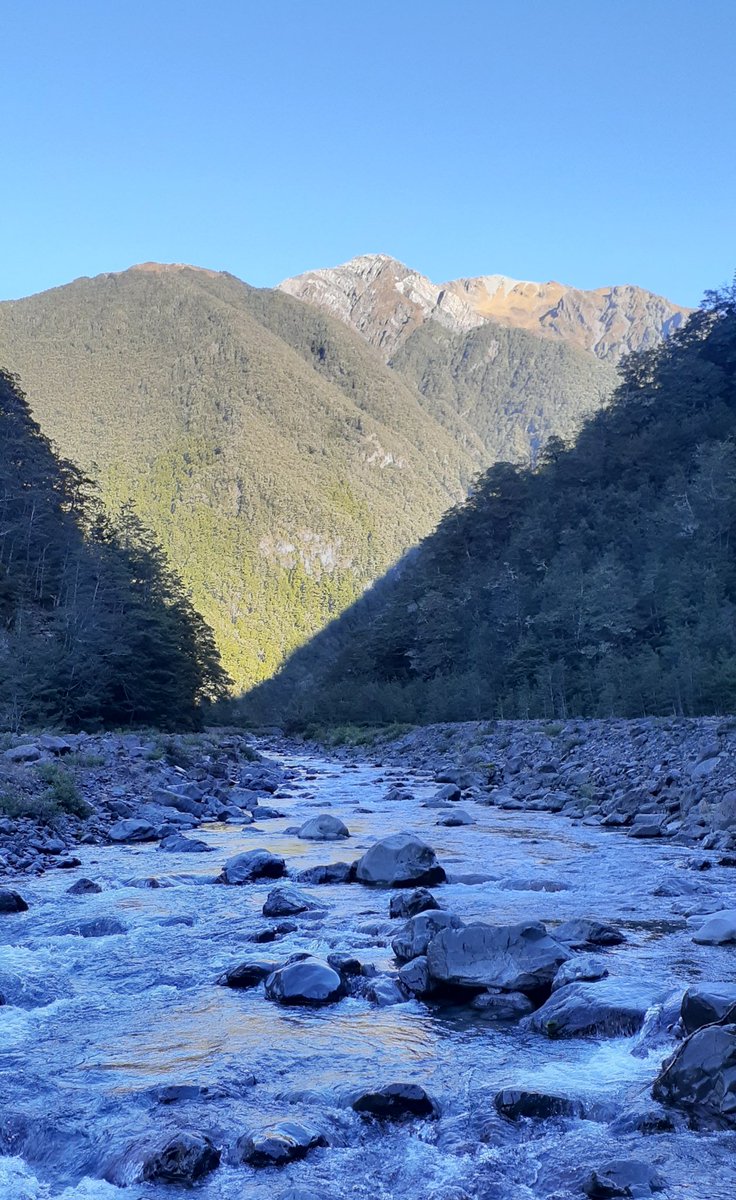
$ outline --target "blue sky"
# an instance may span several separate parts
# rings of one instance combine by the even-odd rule
[[[231,272],[262,287],[289,275],[374,250],[393,254],[435,279],[498,272],[522,278],[555,279],[585,287],[632,281],[684,303],[697,303],[704,289],[729,280],[736,267],[736,3],[732,0],[456,0],[137,0],[0,0],[3,58],[0,143],[5,171],[0,194],[0,298],[10,298],[144,260],[183,261]]]

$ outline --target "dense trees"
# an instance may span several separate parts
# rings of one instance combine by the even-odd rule
[[[587,422],[573,447],[552,439],[534,470],[498,463],[482,476],[467,502],[449,512],[414,557],[288,666],[278,680],[254,693],[248,702],[254,715],[273,719],[432,720],[472,718],[663,713],[695,714],[736,709],[736,287],[709,294],[685,327],[660,347],[625,359],[611,404]]]
[[[185,726],[198,722],[200,705],[224,696],[227,683],[210,630],[194,610],[178,578],[170,570],[160,548],[128,507],[114,521],[103,513],[90,482],[70,463],[58,457],[33,420],[16,379],[0,371],[0,726],[16,729],[33,721],[69,725],[146,723]]]

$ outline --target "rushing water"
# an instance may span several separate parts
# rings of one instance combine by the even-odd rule
[[[633,1157],[656,1164],[672,1200],[731,1200],[736,1190],[736,1133],[675,1133],[615,1138],[609,1121],[647,1092],[670,1043],[639,1038],[548,1040],[539,1034],[488,1024],[459,1009],[432,1008],[415,1001],[380,1009],[354,997],[322,1010],[280,1009],[258,990],[238,991],[214,985],[219,972],[248,956],[281,959],[296,951],[352,951],[381,968],[394,966],[388,941],[399,924],[388,920],[388,894],[354,885],[302,888],[328,907],[324,915],[296,917],[298,931],[271,945],[256,946],[245,939],[265,923],[260,910],[271,883],[234,887],[211,886],[224,858],[259,846],[283,854],[291,870],[358,855],[376,838],[400,829],[414,830],[432,845],[453,877],[484,875],[486,882],[452,882],[436,890],[444,906],[466,918],[502,924],[532,917],[552,923],[579,915],[615,921],[627,934],[627,943],[607,953],[610,974],[651,981],[653,1000],[695,981],[735,978],[736,947],[696,947],[683,915],[689,906],[732,907],[732,873],[717,868],[702,876],[686,869],[689,851],[665,844],[637,841],[549,814],[505,812],[470,804],[476,825],[456,828],[436,827],[437,811],[419,805],[435,789],[427,778],[409,777],[414,801],[385,800],[394,772],[367,765],[352,770],[326,760],[288,761],[294,778],[276,802],[287,817],[249,828],[210,826],[198,831],[215,853],[172,855],[149,846],[81,849],[82,868],[14,882],[31,905],[28,913],[0,918],[0,989],[8,1002],[0,1011],[1,1200],[160,1200],[181,1193],[177,1187],[136,1182],[144,1154],[181,1128],[207,1132],[225,1148],[247,1129],[278,1119],[300,1120],[326,1133],[331,1145],[286,1168],[258,1171],[226,1161],[194,1189],[205,1200],[273,1200],[299,1186],[327,1200],[351,1197],[375,1200],[533,1200],[580,1195],[580,1175],[612,1158]],[[398,1080],[424,1084],[442,1104],[441,1121],[390,1127],[365,1124],[346,1103],[351,1090]],[[554,1091],[584,1100],[589,1119],[510,1125],[494,1115],[494,1092],[515,1084]],[[328,807],[351,828],[348,843],[308,843],[283,833],[286,827]],[[660,882],[683,876],[704,883],[705,895],[671,901],[651,895]],[[80,919],[114,917],[126,927],[123,934],[83,939],[74,930]],[[155,1092],[169,1084],[195,1084],[210,1090],[193,1098],[163,1105]],[[83,874],[103,884],[101,894],[67,896],[67,887]],[[561,891],[534,891],[529,884],[543,879],[565,885]],[[171,886],[140,887],[149,876]]]

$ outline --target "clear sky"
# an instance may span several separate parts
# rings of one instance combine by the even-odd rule
[[[683,303],[697,303],[704,289],[730,280],[736,265],[736,0],[247,0],[0,0],[2,55],[0,138],[4,169],[0,193],[0,298],[10,298],[145,260],[182,261],[232,272],[258,286],[272,285],[288,275],[374,251],[390,253],[436,279],[495,272],[536,280],[558,279],[584,288],[632,281]]]

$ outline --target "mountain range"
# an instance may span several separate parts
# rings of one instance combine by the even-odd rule
[[[686,311],[636,288],[616,288],[587,294],[564,288],[553,309],[545,306],[558,285],[493,285],[494,276],[437,287],[386,256],[364,256],[341,268],[296,278],[275,289],[254,289],[231,275],[180,265],[148,264],[75,282],[26,299],[0,304],[0,366],[20,376],[34,415],[46,434],[97,483],[108,511],[117,512],[132,498],[139,518],[155,533],[217,638],[224,664],[240,689],[267,678],[289,654],[342,612],[435,526],[444,511],[463,498],[477,473],[495,461],[534,462],[550,435],[573,438],[585,416],[605,404],[615,382],[615,360],[626,350],[643,348],[677,328]]]

